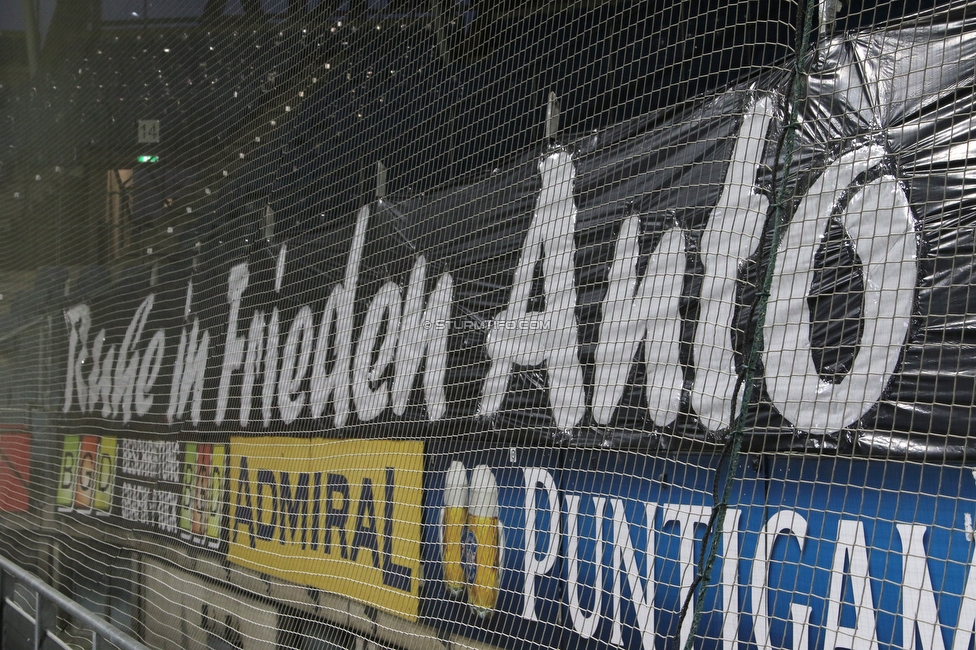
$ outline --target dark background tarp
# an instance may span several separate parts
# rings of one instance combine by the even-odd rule
[[[783,110],[795,85],[787,72],[766,73],[714,97],[663,110],[560,142],[576,165],[575,283],[578,293],[579,354],[588,400],[592,399],[594,353],[610,264],[623,219],[638,214],[642,225],[641,253],[646,258],[664,228],[675,222],[685,230],[689,261],[681,302],[681,360],[686,389],[676,423],[661,430],[646,420],[641,371],[635,372],[611,424],[599,427],[589,411],[571,433],[557,431],[548,404],[546,372],[541,368],[519,368],[499,412],[487,419],[476,414],[488,362],[482,329],[451,331],[447,380],[448,411],[443,421],[429,422],[417,387],[405,416],[396,417],[388,410],[366,426],[352,418],[342,430],[331,429],[331,419],[310,420],[307,409],[294,425],[253,423],[252,430],[352,437],[369,435],[434,436],[474,435],[539,444],[560,443],[670,449],[696,442],[722,443],[727,432],[708,432],[698,421],[687,396],[695,372],[692,346],[701,280],[696,245],[716,203],[747,102],[770,93],[778,107],[756,184],[775,207],[777,196],[786,197],[782,213],[787,224],[801,196],[833,160],[868,143],[885,147],[889,167],[909,198],[918,238],[918,275],[912,323],[896,369],[879,402],[858,421],[837,434],[813,435],[794,429],[773,407],[763,389],[762,368],[756,368],[755,399],[744,424],[750,449],[831,450],[901,458],[958,459],[972,452],[969,436],[976,390],[976,342],[972,336],[974,227],[976,223],[976,186],[970,178],[976,26],[963,6],[917,25],[848,34],[820,44],[796,84],[798,127],[791,155],[782,148],[790,115]],[[417,254],[428,260],[427,292],[441,273],[450,272],[454,282],[453,318],[481,322],[494,318],[506,306],[515,267],[541,186],[538,165],[545,148],[530,149],[489,174],[409,198],[389,197],[373,203],[357,292],[355,341],[370,299],[388,279],[404,287]],[[211,335],[203,418],[193,437],[211,432],[227,322],[227,275],[232,265],[248,260],[251,280],[241,308],[241,329],[255,308],[280,310],[282,338],[300,305],[310,304],[317,318],[333,286],[343,278],[356,213],[267,240],[260,236],[265,212],[258,205],[241,203],[190,258],[175,264],[181,270],[160,277],[154,291],[171,294],[166,312],[152,315],[167,320],[168,348],[180,325],[190,266],[194,284],[192,310]],[[818,253],[822,265],[809,294],[836,298],[811,300],[812,344],[824,347],[818,365],[822,376],[843,376],[858,350],[858,329],[841,325],[860,320],[863,283],[854,249],[841,231],[830,232]],[[755,290],[767,266],[775,208],[770,210],[764,232],[764,245],[741,270],[733,339],[739,371],[756,323]],[[110,340],[120,340],[138,300],[121,283],[93,299],[94,331],[106,326]],[[282,244],[288,247],[286,271],[280,292],[273,289],[274,264]],[[138,427],[190,430],[190,424],[164,425],[157,408]],[[163,406],[169,395],[159,391],[156,402]],[[220,428],[224,433],[237,430],[231,421]]]

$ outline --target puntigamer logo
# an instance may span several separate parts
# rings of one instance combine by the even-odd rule
[[[495,609],[503,572],[504,531],[499,519],[498,488],[492,471],[487,465],[479,465],[472,470],[470,481],[464,463],[453,460],[446,474],[444,493],[444,506],[440,519],[440,537],[441,557],[447,590],[453,596],[465,599],[474,612],[481,618],[488,618]]]
[[[774,478],[760,478],[748,470],[740,478],[719,534],[718,555],[708,576],[699,576],[703,537],[716,511],[709,492],[719,466],[701,466],[702,456],[649,457],[639,453],[598,451],[552,455],[538,448],[512,449],[507,460],[490,448],[448,452],[454,460],[439,460],[428,476],[427,491],[439,514],[430,518],[428,577],[432,585],[426,620],[446,630],[456,625],[517,638],[535,646],[560,633],[563,647],[584,646],[655,650],[668,638],[678,647],[697,637],[709,648],[877,648],[886,643],[925,650],[969,649],[976,635],[976,557],[968,515],[957,504],[970,502],[975,489],[971,469],[916,465],[894,475],[888,462],[841,459],[781,458]],[[707,590],[700,621],[691,615],[695,591]],[[812,480],[816,475],[842,477],[846,484]],[[899,498],[898,485],[914,486]],[[466,601],[471,616],[455,606]]]

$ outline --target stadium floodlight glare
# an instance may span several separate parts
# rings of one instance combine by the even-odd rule
[[[137,157],[137,163],[155,163],[159,161],[159,157],[155,155],[141,155]]]

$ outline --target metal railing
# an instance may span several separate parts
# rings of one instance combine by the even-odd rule
[[[8,632],[6,628],[8,613],[13,613],[33,625],[32,646],[34,650],[40,650],[48,637],[60,647],[70,647],[56,635],[59,612],[70,614],[80,626],[91,630],[91,650],[98,650],[100,640],[104,639],[122,650],[149,650],[148,647],[117,628],[86,608],[62,594],[33,574],[0,554],[0,638],[5,640]],[[32,615],[18,605],[14,599],[15,587],[18,583],[26,587],[34,597],[34,610]]]

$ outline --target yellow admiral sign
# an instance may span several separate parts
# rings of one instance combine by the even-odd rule
[[[229,559],[236,564],[311,587],[353,598],[414,621],[418,617],[421,538],[423,443],[419,441],[389,440],[333,440],[272,437],[232,437],[230,442]]]

